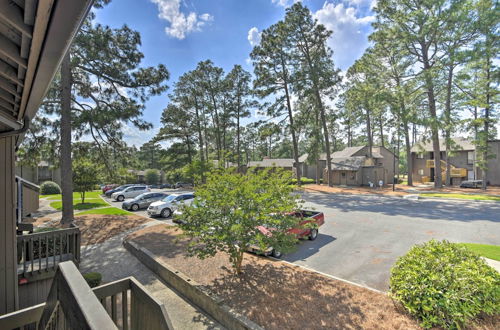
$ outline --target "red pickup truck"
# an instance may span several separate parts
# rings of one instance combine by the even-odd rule
[[[289,214],[294,216],[303,219],[297,224],[300,225],[295,228],[290,229],[289,232],[295,234],[298,239],[307,237],[310,240],[315,240],[318,235],[318,228],[325,223],[324,212],[311,211],[309,210],[301,210],[296,212]],[[281,251],[275,250],[274,248],[270,247],[263,251],[256,245],[252,245],[248,247],[248,251],[262,254],[266,255],[272,255],[273,257],[280,258],[282,255]],[[264,235],[272,235],[272,228],[266,228],[260,225],[258,228]],[[308,225],[314,223],[314,226]]]

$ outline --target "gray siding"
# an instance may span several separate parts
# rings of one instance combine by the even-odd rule
[[[15,196],[15,192],[14,137],[4,137],[0,139],[0,315],[6,313],[16,310],[18,306],[17,293],[17,279],[16,238],[15,205],[16,201]]]

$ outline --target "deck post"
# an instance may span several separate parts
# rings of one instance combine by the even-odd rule
[[[0,315],[17,310],[18,306],[17,264],[16,255],[17,251],[16,228],[15,163],[15,136],[7,136],[5,137],[0,137]]]

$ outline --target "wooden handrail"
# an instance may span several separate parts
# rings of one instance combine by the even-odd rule
[[[60,263],[56,273],[41,317],[39,323],[39,329],[54,328],[58,329],[62,327],[72,329],[118,329],[101,304],[76,267],[74,263],[69,261]]]
[[[140,283],[132,277],[126,278],[91,289],[72,261],[59,263],[46,303],[41,304],[8,314],[0,316],[0,329],[14,329],[29,325],[35,325],[37,329],[54,329],[67,328],[90,329],[157,330],[168,330],[174,328],[162,303],[150,295]]]
[[[45,306],[45,302],[37,305],[31,306],[27,308],[6,314],[0,316],[0,329],[16,329],[25,326],[33,324],[37,329],[38,325],[38,321],[39,321]]]
[[[165,329],[163,330],[173,329],[172,324],[162,303],[150,295],[142,285],[137,280],[132,277],[128,277],[117,281],[102,285],[94,289],[94,293],[117,326],[124,330],[131,329],[143,329],[148,330]]]
[[[18,274],[20,278],[29,279],[36,277],[44,278],[53,276],[60,262],[71,260],[78,265],[80,261],[80,253],[81,235],[78,227],[71,227],[73,228],[62,229],[17,236],[18,270]]]

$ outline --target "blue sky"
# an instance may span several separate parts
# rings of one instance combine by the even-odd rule
[[[239,64],[252,73],[252,66],[247,62],[253,46],[258,40],[261,31],[284,17],[285,8],[292,4],[294,0],[114,0],[106,7],[97,11],[97,21],[112,27],[119,27],[125,24],[141,33],[142,41],[141,51],[146,55],[143,61],[144,66],[156,65],[162,63],[166,65],[171,75],[169,87],[185,72],[194,69],[199,61],[210,59],[217,65],[229,71],[234,64]],[[371,30],[370,24],[373,20],[371,9],[376,0],[352,0],[348,1],[318,0],[303,0],[304,4],[309,7],[318,20],[334,33],[329,43],[334,51],[334,63],[344,71],[361,55],[368,44],[367,37]],[[165,95],[154,97],[147,103],[143,118],[154,125],[154,129],[147,132],[140,132],[130,127],[126,129],[125,138],[129,144],[140,145],[154,136],[159,126],[161,113],[168,103],[167,91]]]

